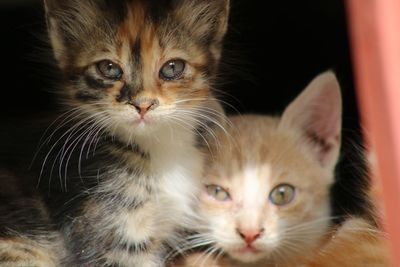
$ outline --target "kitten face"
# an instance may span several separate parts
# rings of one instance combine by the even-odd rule
[[[101,124],[107,125],[114,132],[125,136],[145,134],[171,124],[185,125],[190,127],[194,124],[196,112],[204,111],[207,101],[212,98],[210,91],[220,55],[222,39],[227,28],[228,0],[222,0],[209,2],[191,0],[151,1],[119,1],[97,0],[84,1],[72,0],[63,1],[45,0],[49,30],[55,56],[58,61],[65,79],[66,101],[73,107],[77,107],[87,115]]]
[[[232,118],[233,128],[231,132],[232,138],[221,138],[220,143],[210,157],[210,167],[203,181],[205,186],[201,198],[201,214],[207,222],[207,230],[202,231],[203,241],[211,243],[237,261],[249,263],[261,261],[272,264],[292,262],[313,250],[321,241],[326,233],[330,223],[330,204],[329,191],[334,179],[333,170],[337,160],[340,143],[340,91],[334,75],[329,72],[315,79],[309,86],[285,111],[281,119],[264,116],[245,116]]]

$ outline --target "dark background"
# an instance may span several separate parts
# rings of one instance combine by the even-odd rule
[[[363,164],[361,150],[354,145],[360,142],[358,113],[355,99],[344,0],[289,0],[232,0],[232,8],[229,33],[227,37],[223,68],[224,84],[221,89],[225,92],[224,99],[238,110],[229,112],[278,113],[318,74],[330,68],[336,72],[342,87],[344,102],[342,159],[337,169],[337,182],[332,188],[332,199],[333,215],[340,216],[347,214],[368,214],[368,208],[365,204],[363,186],[368,183],[361,171],[366,169]],[[33,118],[46,118],[50,114],[55,112],[57,106],[51,77],[52,73],[47,63],[51,58],[44,52],[46,36],[41,0],[0,0],[0,86],[1,90],[0,117],[0,155],[6,155],[0,158],[0,163],[20,161],[18,154],[13,155],[14,160],[7,154],[14,154],[14,144],[37,144],[37,140],[32,133],[36,122]],[[31,142],[25,140],[31,136]]]
[[[281,111],[287,103],[293,99],[316,74],[331,68],[336,72],[341,83],[344,95],[344,122],[347,129],[357,128],[357,111],[354,96],[345,11],[343,2],[338,0],[269,1],[243,0],[232,0],[231,23],[226,42],[224,77],[225,83],[222,90],[226,92],[224,99],[241,112],[273,113]],[[5,120],[14,117],[24,116],[54,109],[56,102],[49,76],[51,76],[48,65],[43,63],[49,61],[44,50],[45,30],[41,0],[8,1],[0,0],[0,45],[1,61],[0,65],[1,83],[1,118]]]
[[[318,73],[332,68],[337,74],[341,84],[344,97],[344,129],[352,132],[358,129],[358,116],[352,78],[352,71],[346,21],[346,15],[343,1],[335,0],[272,1],[256,0],[232,0],[230,26],[226,42],[223,70],[223,83],[222,90],[225,94],[223,99],[237,109],[228,108],[229,112],[279,113]],[[54,113],[57,103],[51,79],[52,73],[48,63],[50,55],[42,52],[46,49],[46,34],[41,0],[0,0],[0,48],[1,57],[0,70],[1,76],[0,118],[6,127],[19,127],[19,120],[37,116],[45,116],[49,113]]]

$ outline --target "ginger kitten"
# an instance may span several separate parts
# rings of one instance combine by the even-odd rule
[[[334,224],[332,215],[330,190],[335,181],[334,172],[338,160],[341,143],[341,95],[339,85],[333,72],[326,72],[315,78],[308,86],[286,109],[281,117],[246,115],[231,118],[232,126],[229,137],[222,133],[209,158],[208,167],[203,180],[204,188],[200,201],[200,213],[204,220],[203,225],[199,226],[199,233],[188,240],[187,247],[209,246],[207,251],[189,256],[176,266],[240,267],[299,266],[308,267],[345,266],[362,267],[369,266],[380,267],[387,266],[386,252],[383,235],[373,224],[362,218],[345,218],[342,224]]]

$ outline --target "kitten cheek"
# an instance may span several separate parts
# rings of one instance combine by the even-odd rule
[[[219,201],[217,200],[213,197],[204,192],[201,196],[201,203],[200,205],[204,211],[207,211],[207,213],[214,214],[220,214],[223,212],[231,212],[233,208],[234,203],[231,200],[227,201]]]
[[[119,81],[115,81],[113,84],[113,87],[109,89],[109,95],[112,97],[114,105],[115,104],[124,104],[126,103],[124,102],[129,100],[130,92],[129,88],[126,85],[125,81],[123,80]]]
[[[210,196],[207,192],[202,192],[200,198],[201,202],[201,206],[205,206],[206,208],[210,207],[214,207],[215,206],[215,202],[216,202],[214,198]]]

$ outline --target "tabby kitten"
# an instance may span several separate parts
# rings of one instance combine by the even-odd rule
[[[334,74],[329,71],[315,78],[303,92],[286,109],[281,118],[249,115],[231,118],[233,128],[228,137],[223,133],[209,160],[210,165],[203,180],[205,187],[201,196],[201,205],[200,212],[205,222],[204,228],[199,227],[199,234],[192,237],[186,245],[190,247],[209,245],[209,249],[203,254],[194,254],[175,266],[241,267],[294,266],[351,266],[355,267],[376,266],[387,266],[382,237],[372,223],[360,218],[352,218],[344,221],[342,226],[336,226],[333,222],[331,206],[330,189],[334,181],[334,170],[337,163],[341,144],[341,95],[339,85]]]
[[[0,239],[0,247],[9,247],[7,254],[0,253],[0,261],[9,266],[33,265],[38,266],[54,265],[75,266],[135,266],[139,267],[164,266],[163,258],[167,248],[179,242],[179,230],[192,226],[193,208],[199,187],[198,182],[202,171],[203,155],[199,149],[201,136],[223,120],[223,112],[212,92],[221,52],[223,38],[227,28],[229,0],[204,1],[200,0],[45,0],[47,21],[52,47],[60,69],[63,99],[69,108],[68,112],[56,122],[52,132],[43,142],[36,160],[42,162],[39,185],[43,190],[44,203],[36,195],[31,198],[48,205],[41,210],[46,220],[38,226],[46,233],[46,227],[52,226],[55,234],[61,231],[65,246],[58,264],[56,259],[49,260],[41,256],[47,254],[49,240],[42,233],[42,243],[34,241],[28,236],[20,242],[32,242],[31,248],[38,249],[42,253],[20,253],[11,243],[13,239],[25,235],[26,228],[8,225],[7,238]]]

